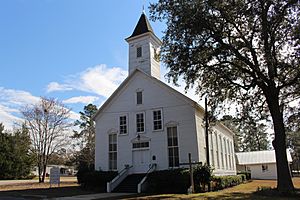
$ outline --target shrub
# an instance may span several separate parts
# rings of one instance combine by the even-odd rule
[[[212,179],[214,183],[214,190],[218,190],[233,186],[237,185],[243,182],[243,178],[241,178],[245,175],[236,175],[232,176],[214,176]]]
[[[193,175],[195,187],[195,191],[197,192],[201,192],[205,191],[205,186],[209,184],[212,178],[212,174],[213,170],[211,167],[206,164],[202,165],[196,165],[193,169]]]
[[[250,180],[251,178],[251,173],[250,172],[242,171],[237,173],[238,175],[242,175],[242,174],[246,176],[246,180]]]
[[[105,192],[106,190],[106,188],[107,182],[111,181],[114,177],[116,177],[118,173],[113,171],[107,171],[109,172],[101,171],[86,171],[88,172],[83,172],[77,173],[77,175],[78,183],[82,186],[80,187],[86,188],[93,189],[97,188],[97,190]]]
[[[148,183],[149,183],[147,192],[154,193],[186,193],[188,189],[190,186],[190,180],[189,171],[185,169],[176,169],[172,170],[169,170],[155,171],[148,175]]]

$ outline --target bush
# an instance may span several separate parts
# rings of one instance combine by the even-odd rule
[[[246,176],[246,180],[250,180],[251,178],[251,173],[249,172],[244,171],[236,173],[239,175],[245,175]]]
[[[101,171],[86,171],[88,172],[83,172],[77,173],[77,175],[78,183],[82,186],[80,187],[91,189],[96,189],[100,191],[106,192],[106,188],[107,182],[111,181],[114,177],[116,177],[118,173],[113,171],[107,171],[109,172]]]
[[[212,174],[213,170],[211,167],[206,164],[204,165],[196,165],[193,169],[193,175],[195,187],[195,191],[198,192],[204,192],[205,190],[205,186],[209,184],[212,178]]]
[[[243,176],[245,179],[245,175],[235,175],[233,176],[214,176],[212,179],[212,180],[214,184],[214,190],[218,190],[233,186],[237,185],[243,182]]]
[[[189,171],[185,169],[176,169],[172,170],[169,170],[155,171],[149,174],[148,177],[148,183],[149,183],[148,187],[147,192],[152,193],[187,193],[187,191],[190,186],[190,180]]]

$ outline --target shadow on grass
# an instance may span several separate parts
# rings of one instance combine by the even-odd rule
[[[44,188],[20,190],[0,191],[0,199],[4,197],[19,197],[27,199],[41,199],[45,198],[62,197],[73,196],[78,195],[91,194],[96,192],[84,190],[78,186],[70,186],[68,187],[62,187]]]

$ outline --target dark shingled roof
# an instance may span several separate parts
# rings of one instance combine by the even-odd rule
[[[150,32],[154,33],[153,32],[152,28],[145,14],[143,12],[132,34],[129,38],[145,33]]]

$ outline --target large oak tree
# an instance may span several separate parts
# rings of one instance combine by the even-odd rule
[[[151,5],[151,17],[155,20],[165,20],[167,25],[163,39],[162,58],[169,70],[167,76],[175,82],[182,76],[188,87],[196,86],[200,95],[208,95],[212,108],[220,108],[216,105],[232,103],[238,106],[240,112],[245,111],[250,115],[259,118],[272,118],[275,136],[273,143],[276,153],[278,181],[277,188],[280,192],[290,191],[294,189],[288,165],[286,151],[286,137],[284,119],[291,101],[300,100],[300,68],[299,64],[300,50],[300,23],[299,0],[160,0],[156,3]]]

